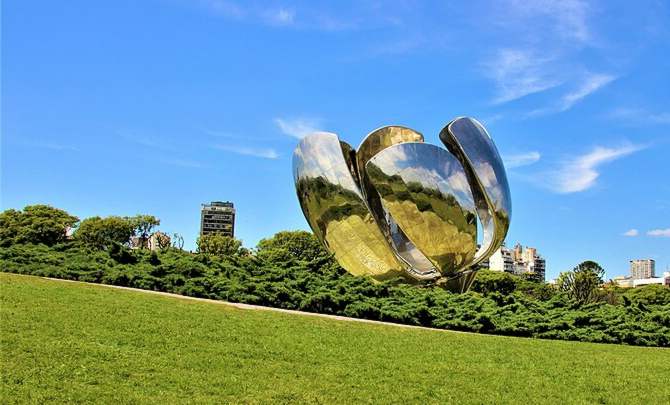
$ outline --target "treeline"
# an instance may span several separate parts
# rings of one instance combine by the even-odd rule
[[[354,277],[344,272],[311,234],[303,231],[282,232],[261,241],[255,249],[247,250],[236,240],[219,236],[200,239],[198,253],[189,253],[169,244],[158,250],[130,249],[120,236],[116,240],[111,236],[102,244],[96,236],[93,243],[79,234],[85,223],[63,211],[44,206],[32,206],[20,211],[11,210],[0,213],[0,264],[2,271],[125,286],[230,301],[447,329],[505,335],[651,346],[670,346],[670,289],[655,285],[626,291],[613,286],[599,287],[602,269],[593,262],[585,262],[561,276],[561,289],[498,272],[481,271],[469,293],[452,294],[436,286],[409,286],[397,280],[375,283],[366,278]],[[70,227],[78,227],[69,239],[64,230]],[[97,232],[114,235],[104,225]],[[141,232],[136,228],[133,234],[137,237]]]

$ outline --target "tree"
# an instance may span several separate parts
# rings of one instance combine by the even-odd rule
[[[125,217],[113,216],[102,218],[97,216],[88,218],[81,222],[74,234],[76,240],[98,249],[104,249],[109,247],[114,244],[126,244],[134,234],[136,226],[134,222]]]
[[[139,240],[139,246],[142,248],[146,248],[148,244],[148,240],[154,228],[160,225],[160,220],[154,216],[150,215],[137,215],[128,219],[133,225],[133,235],[137,236]]]
[[[225,236],[218,233],[211,234],[203,235],[197,239],[197,248],[199,253],[210,254],[220,256],[228,256],[238,254],[241,248],[242,242],[229,236]]]
[[[584,261],[575,267],[572,271],[566,272],[560,274],[557,283],[560,290],[566,292],[568,296],[576,301],[580,304],[584,304],[595,301],[598,295],[597,292],[598,287],[603,283],[604,269],[597,263],[593,261]]]
[[[44,244],[50,246],[67,240],[67,231],[76,225],[79,219],[63,210],[46,205],[33,205],[27,206],[21,211],[11,209],[0,213],[0,246],[7,246],[18,243]]]
[[[272,238],[262,239],[258,244],[257,248],[259,256],[280,260],[286,260],[292,258],[308,261],[329,256],[329,254],[324,248],[318,239],[312,233],[304,231],[283,231],[276,233]]]

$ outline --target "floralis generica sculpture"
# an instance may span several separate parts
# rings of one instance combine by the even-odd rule
[[[343,268],[353,275],[370,277],[379,281],[400,276],[414,282],[437,282],[452,291],[465,292],[474,280],[479,265],[501,246],[508,230],[511,217],[511,199],[504,166],[491,137],[479,122],[470,118],[457,118],[444,127],[439,136],[446,149],[425,143],[421,134],[409,128],[398,126],[382,127],[368,134],[356,150],[332,133],[321,132],[310,134],[301,140],[293,154],[293,171],[298,198],[304,214],[312,230]],[[482,234],[478,244],[478,221]]]

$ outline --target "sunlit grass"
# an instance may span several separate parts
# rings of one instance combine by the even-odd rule
[[[641,403],[645,404],[670,403],[670,350],[665,349],[528,339],[426,330],[351,322],[273,312],[238,309],[215,304],[113,289],[2,273],[0,300],[2,363],[2,402],[162,402],[343,403],[360,402],[383,403]]]

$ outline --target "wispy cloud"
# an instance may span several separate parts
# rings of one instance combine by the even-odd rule
[[[269,7],[261,3],[227,0],[199,0],[198,3],[200,7],[214,15],[236,20],[278,27],[288,27],[324,31],[339,31],[359,28],[359,23],[356,12],[351,12],[352,16],[335,15],[326,11],[325,7],[313,5],[309,3],[303,4],[299,10],[295,8],[283,6],[277,7]]]
[[[587,43],[591,40],[592,35],[588,20],[589,20],[591,8],[586,1],[578,0],[512,0],[504,3],[508,24],[515,24],[520,27],[528,27],[536,30],[540,29],[555,37],[579,44]]]
[[[295,118],[293,119],[277,118],[273,120],[283,134],[300,139],[311,133],[318,132],[322,132],[319,128],[321,121],[320,119],[312,118]]]
[[[633,228],[634,229],[630,229],[622,234],[624,236],[631,237],[635,237],[639,235],[639,231],[638,230]]]
[[[565,111],[573,107],[577,103],[586,97],[610,83],[616,79],[616,76],[605,74],[591,74],[586,77],[577,89],[564,95],[561,99],[561,104],[559,107],[559,111]]]
[[[526,116],[534,116],[567,111],[583,99],[616,79],[613,75],[601,73],[584,75],[579,73],[590,70],[577,54],[586,46],[593,45],[595,36],[590,25],[593,9],[588,2],[580,0],[504,0],[494,6],[492,27],[496,27],[509,45],[493,50],[493,57],[489,52],[489,61],[484,64],[486,76],[495,82],[496,93],[492,103],[501,104],[520,99],[527,96],[544,92],[559,86],[566,89],[556,102],[543,108],[536,108]]]
[[[495,105],[515,100],[529,95],[547,90],[559,85],[563,82],[552,71],[551,66],[553,57],[543,57],[528,49],[499,49],[491,60],[485,64],[486,75],[494,80],[497,92],[496,96],[493,101]]]
[[[536,151],[532,151],[530,152],[503,156],[504,166],[509,169],[519,167],[530,165],[535,163],[539,161],[541,157],[540,153]]]
[[[626,145],[619,147],[611,148],[598,146],[588,153],[565,161],[558,169],[550,172],[543,178],[544,184],[548,186],[554,191],[560,193],[572,193],[584,191],[595,185],[598,178],[600,176],[599,167],[606,163],[613,161],[641,150],[645,147],[637,145]]]
[[[281,7],[277,9],[269,10],[264,11],[262,14],[265,21],[272,25],[284,26],[291,25],[295,22],[296,13],[295,10]]]
[[[240,5],[233,1],[225,0],[199,0],[199,4],[204,8],[213,13],[224,16],[239,19],[244,17],[248,13]]]
[[[227,131],[215,130],[204,128],[197,129],[210,136],[218,138],[229,139],[241,140],[246,141],[262,141],[275,140],[277,139],[276,135],[272,136],[259,136],[255,135],[249,136]]]
[[[548,114],[564,112],[570,109],[579,102],[590,95],[614,81],[617,77],[613,75],[605,74],[589,74],[580,80],[578,87],[562,96],[557,104],[554,106],[534,110],[526,115],[530,117]]]
[[[216,145],[215,148],[221,150],[241,155],[245,155],[269,159],[276,159],[280,156],[274,149],[270,148],[258,148],[242,146],[230,145]]]
[[[153,137],[148,136],[134,132],[123,131],[119,131],[118,136],[125,140],[147,148],[153,149],[168,150],[173,150],[174,148],[165,142]]]
[[[670,124],[670,112],[651,112],[644,109],[634,108],[617,108],[609,113],[607,117],[611,118],[627,122],[627,123],[636,125],[643,124]]]
[[[670,228],[665,228],[667,229],[657,229],[651,230],[647,232],[647,235],[654,237],[670,237]]]

